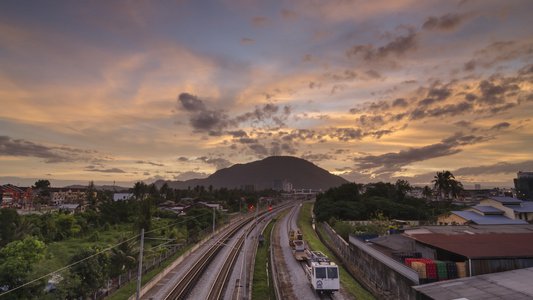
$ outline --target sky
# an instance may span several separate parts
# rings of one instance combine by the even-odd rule
[[[430,185],[435,173],[448,170],[468,188],[512,187],[518,171],[533,171],[533,0],[435,1],[395,0],[366,1],[348,0],[319,0],[121,1],[22,1],[0,1],[0,184],[31,185],[41,178],[58,187],[73,184],[114,184],[129,187],[138,181],[202,179],[222,168],[275,155],[288,155],[303,158],[352,182],[363,183],[403,179],[420,186]]]

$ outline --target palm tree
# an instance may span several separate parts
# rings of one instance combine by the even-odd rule
[[[446,199],[456,197],[460,194],[463,189],[463,185],[458,181],[456,181],[454,175],[449,171],[442,171],[444,172],[439,172],[433,177],[435,178],[432,182],[434,183],[434,187],[439,191],[440,197]]]
[[[109,272],[111,277],[116,277],[124,273],[135,266],[136,262],[135,243],[134,241],[126,241],[126,238],[122,238],[123,243],[116,247],[112,249],[109,255],[109,261],[110,259],[109,268]]]
[[[23,217],[21,220],[18,224],[19,225],[15,224],[14,235],[16,240],[22,240],[28,236],[37,235],[40,231],[40,229],[28,218]]]

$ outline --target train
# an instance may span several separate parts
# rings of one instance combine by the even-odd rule
[[[305,241],[303,240],[303,236],[298,229],[293,229],[289,230],[289,244],[292,252],[296,260],[302,261],[306,261],[310,259],[310,257],[305,245]]]
[[[340,286],[340,282],[338,266],[333,262],[331,262],[327,256],[319,251],[311,251],[311,259],[308,261],[307,276],[310,281],[312,285],[314,290],[319,293],[333,293],[339,290]]]
[[[291,229],[289,232],[289,244],[292,252],[296,260],[301,261],[306,261],[307,265],[305,269],[306,275],[309,280],[310,281],[314,291],[318,293],[333,293],[339,290],[340,286],[340,282],[338,266],[333,261],[332,263],[325,254],[319,251],[310,251],[306,248],[303,236],[296,228],[295,230]]]

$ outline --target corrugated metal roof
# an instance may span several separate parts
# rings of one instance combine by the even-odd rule
[[[529,224],[525,221],[521,220],[511,219],[501,215],[482,215],[478,213],[471,211],[450,211],[454,214],[469,221],[474,222],[479,225],[496,225],[525,224]]]
[[[472,208],[484,213],[504,213],[504,211],[494,207],[490,206],[473,206]]]
[[[501,204],[510,203],[520,203],[523,201],[518,199],[510,197],[500,197],[493,196],[489,197],[489,198],[497,201],[503,203]]]
[[[464,299],[533,299],[533,285],[531,279],[533,276],[533,268],[527,268],[518,270],[489,274],[427,284],[413,287],[417,291],[435,300]]]
[[[506,206],[517,212],[527,213],[532,212],[533,212],[533,202],[527,201],[523,201],[520,206],[516,205],[510,205]]]
[[[412,235],[411,237],[420,242],[458,254],[470,258],[485,258],[508,257],[533,257],[533,233],[510,233],[506,234],[466,234],[458,235],[436,234],[426,234]]]
[[[408,235],[421,234],[429,234],[433,233],[446,234],[464,234],[468,233],[483,234],[516,233],[533,233],[533,224],[515,225],[485,225],[469,224],[467,225],[441,226],[423,226],[411,229],[406,229],[404,233]]]

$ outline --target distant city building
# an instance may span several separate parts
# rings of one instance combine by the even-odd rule
[[[250,191],[252,192],[257,190],[257,184],[245,184],[240,186],[240,189],[246,191]]]
[[[123,200],[128,200],[134,197],[134,194],[132,193],[114,193],[113,197],[114,201]]]
[[[274,180],[273,181],[273,189],[279,191],[284,191],[288,192],[292,191],[293,187],[292,183],[291,183],[286,180],[276,179]]]
[[[517,177],[518,178],[514,179],[514,183],[517,195],[517,198],[523,200],[533,201],[533,172],[524,172],[520,171],[517,173]]]
[[[480,190],[481,189],[481,185],[479,184],[475,184],[475,190]]]

